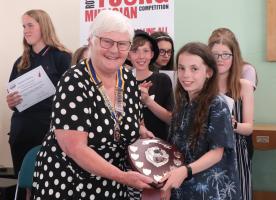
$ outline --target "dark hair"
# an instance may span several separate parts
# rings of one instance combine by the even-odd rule
[[[174,68],[174,43],[171,37],[165,32],[160,31],[158,32],[154,32],[150,35],[157,41],[157,43],[160,41],[166,41],[170,42],[170,43],[172,47],[172,54],[169,61],[166,66],[162,67],[162,70],[173,70]]]
[[[86,50],[88,50],[88,46],[86,45],[83,46],[79,48],[73,53],[71,65],[77,65],[75,64],[79,63],[80,60],[84,59],[83,55]]]
[[[210,78],[206,79],[205,83],[202,89],[198,94],[196,98],[193,100],[197,105],[193,122],[191,127],[192,135],[191,141],[191,145],[194,149],[198,139],[204,132],[204,126],[208,119],[208,115],[209,107],[212,101],[218,93],[219,89],[218,88],[218,74],[217,65],[215,60],[208,46],[202,43],[196,42],[191,42],[183,46],[178,52],[176,56],[176,64],[178,68],[179,59],[178,61],[180,55],[185,53],[198,56],[202,59],[204,63],[208,68],[212,70],[212,74]],[[182,86],[178,79],[177,81],[175,93],[176,102],[174,112],[174,114],[178,114],[185,104],[190,102],[189,98],[188,93]]]

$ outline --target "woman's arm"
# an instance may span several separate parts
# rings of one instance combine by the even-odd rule
[[[254,109],[254,95],[253,88],[249,81],[245,80],[246,79],[241,79],[241,88],[242,108],[242,123],[237,122],[237,128],[233,130],[242,135],[248,135],[252,134],[253,130]]]
[[[179,188],[180,186],[187,177],[188,175],[187,169],[184,165],[171,171],[167,174],[166,175],[161,181],[162,182],[167,181],[161,190],[161,193],[162,199],[170,200],[170,192],[172,188]],[[189,164],[192,170],[192,174],[196,174],[205,170],[211,167],[217,163],[222,159],[224,148],[220,147],[209,151],[202,156],[197,160]]]
[[[82,168],[90,173],[103,177],[114,180],[123,184],[134,187],[140,189],[146,188],[150,188],[149,183],[152,183],[152,179],[140,174],[136,172],[130,171],[126,172],[122,171],[118,168],[108,162],[92,149],[87,146],[87,141],[88,133],[79,131],[70,130],[66,130],[57,129],[55,132],[56,138],[61,149],[71,158]]]

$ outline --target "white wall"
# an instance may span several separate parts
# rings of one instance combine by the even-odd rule
[[[7,132],[8,133],[9,131],[11,112],[8,108],[5,100],[6,98],[6,84],[9,78],[14,61],[21,55],[23,50],[22,41],[23,36],[22,31],[21,17],[24,12],[31,9],[44,9],[51,17],[60,40],[65,46],[73,51],[79,47],[79,31],[80,21],[79,0],[30,0],[26,1],[18,0],[9,1],[5,0],[0,0],[0,25],[1,29],[0,34],[0,60],[1,64],[0,79],[0,165],[8,166],[12,166],[12,163],[9,149]]]

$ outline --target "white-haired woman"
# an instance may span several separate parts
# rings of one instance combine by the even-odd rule
[[[127,18],[120,13],[115,11],[106,10],[101,12],[93,22],[89,36],[89,58],[68,70],[63,76],[57,86],[57,92],[54,98],[51,127],[38,155],[34,176],[33,199],[129,199],[127,185],[139,189],[148,188],[153,179],[132,171],[127,171],[126,148],[140,136],[146,137],[152,134],[139,124],[142,120],[138,88],[137,83],[131,73],[122,67],[129,51],[134,31]]]

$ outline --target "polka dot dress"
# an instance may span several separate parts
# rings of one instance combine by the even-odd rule
[[[139,121],[141,118],[141,104],[139,100],[138,87],[135,79],[129,71],[123,68],[123,78],[125,82],[124,95],[124,114],[120,126],[121,132],[121,138],[119,143],[114,140],[114,119],[111,118],[110,112],[104,103],[103,98],[93,82],[91,80],[84,63],[79,64],[81,65],[74,66],[64,74],[57,86],[57,91],[54,97],[51,127],[49,132],[46,136],[36,161],[33,182],[33,187],[32,191],[33,199],[41,200],[50,199],[64,199],[69,200],[86,199],[90,200],[115,199],[130,199],[130,195],[126,186],[112,180],[107,179],[91,174],[84,170],[61,150],[54,135],[54,129],[60,129],[84,131],[88,133],[88,146],[94,150],[101,156],[110,163],[125,171],[128,165],[125,153],[128,145],[134,142],[139,136]]]

